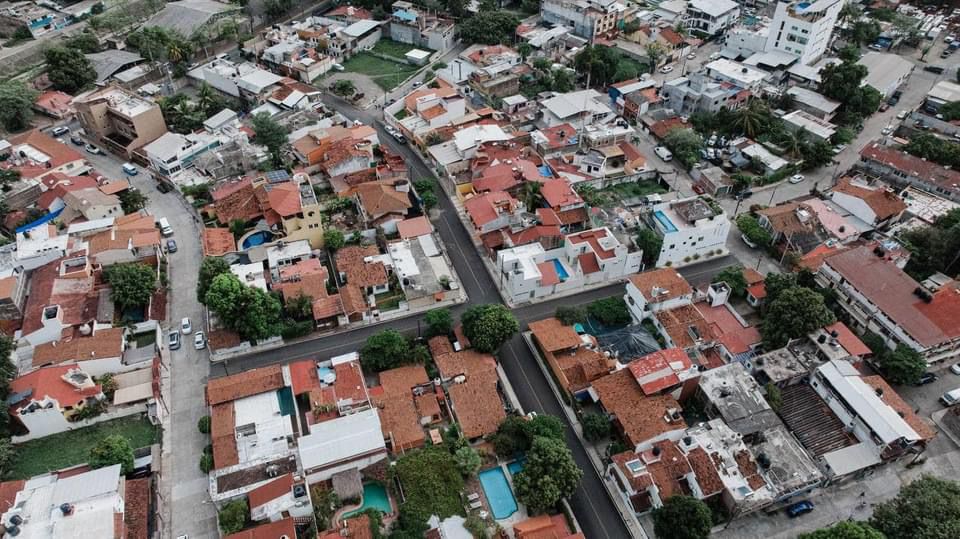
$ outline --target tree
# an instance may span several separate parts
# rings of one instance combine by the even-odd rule
[[[100,43],[98,38],[93,33],[87,32],[83,32],[65,40],[64,45],[66,48],[77,49],[85,54],[89,54],[99,52],[100,48]]]
[[[333,93],[339,96],[343,97],[347,97],[351,96],[355,93],[356,89],[353,81],[346,79],[342,79],[334,82],[332,89]]]
[[[532,212],[541,205],[543,198],[541,191],[542,184],[535,181],[528,181],[523,184],[520,191],[519,198],[525,205],[527,211]]]
[[[201,454],[199,463],[199,467],[204,474],[209,474],[214,467],[214,462],[212,453],[205,452]]]
[[[767,307],[760,327],[765,347],[770,350],[782,347],[791,339],[805,336],[814,331],[835,322],[836,316],[825,306],[823,296],[811,289],[800,287],[794,287],[783,291]]]
[[[851,45],[844,47],[838,52],[838,56],[842,61],[847,62],[856,63],[860,59],[861,55],[861,48]]]
[[[772,242],[772,237],[768,230],[761,226],[756,218],[746,212],[737,216],[736,222],[737,226],[750,242],[762,247],[769,246]]]
[[[104,272],[105,280],[111,285],[111,298],[123,309],[140,306],[148,304],[157,287],[157,274],[153,268],[142,263],[127,263],[123,264],[115,264],[106,268]]]
[[[421,201],[426,209],[431,209],[437,205],[438,201],[436,194],[431,191],[424,191],[421,196]]]
[[[462,18],[468,15],[469,13],[466,8],[467,2],[464,0],[445,0],[446,9],[452,16],[458,19]],[[383,20],[387,17],[381,18],[375,18],[375,20]]]
[[[836,121],[844,125],[852,125],[859,121],[858,118],[871,115],[878,109],[882,97],[877,90],[867,85],[860,85],[868,73],[867,67],[848,60],[841,63],[828,65],[821,72],[820,93],[829,98],[841,102],[841,107]]]
[[[503,457],[510,457],[526,451],[530,446],[531,441],[528,434],[527,420],[521,416],[513,415],[509,415],[499,425],[496,433],[493,437],[494,448],[497,454]]]
[[[743,273],[744,269],[742,265],[727,266],[715,276],[714,282],[724,282],[730,286],[732,294],[736,296],[744,296],[747,284]]]
[[[228,503],[221,508],[218,514],[218,520],[220,528],[224,535],[229,535],[238,532],[244,528],[249,510],[247,499],[239,499]]]
[[[770,111],[766,104],[760,99],[753,99],[744,107],[742,107],[735,112],[734,125],[744,133],[747,137],[756,138],[759,133],[762,132],[770,116]]]
[[[306,295],[299,292],[296,296],[288,297],[284,306],[284,311],[286,316],[294,320],[304,321],[306,320],[313,321],[312,312],[313,299],[310,295]]]
[[[257,143],[266,147],[270,152],[275,166],[282,166],[283,162],[281,154],[281,150],[287,142],[287,132],[286,128],[277,123],[267,112],[262,112],[252,116],[252,123],[255,134],[255,138]]]
[[[874,528],[890,538],[935,539],[960,537],[960,485],[955,481],[925,475],[900,489],[897,497],[875,507],[873,515],[869,523]]]
[[[697,132],[689,128],[675,128],[668,133],[664,138],[664,145],[669,148],[675,157],[688,169],[692,167],[700,160],[700,151],[703,146],[703,139]]]
[[[8,437],[0,437],[0,477],[6,477],[16,457],[16,450]]]
[[[514,14],[500,10],[482,10],[458,24],[461,40],[466,44],[474,44],[479,43],[491,45],[508,42],[512,42],[515,31],[520,22],[519,18]]]
[[[926,370],[927,364],[920,354],[911,348],[899,343],[894,351],[887,349],[875,358],[886,379],[895,384],[914,384]]]
[[[570,71],[565,68],[559,68],[552,71],[552,91],[563,93],[572,91],[574,88],[574,80]]]
[[[779,387],[770,382],[765,385],[765,398],[770,406],[775,412],[779,412],[782,402],[782,393]]]
[[[654,510],[652,515],[654,523],[655,534],[659,537],[669,537],[673,539],[705,539],[709,537],[712,524],[712,515],[710,509],[701,501],[690,496],[682,495],[676,495],[667,499],[661,507]]]
[[[330,228],[325,231],[323,236],[324,246],[331,251],[335,251],[343,247],[345,243],[345,238],[343,232],[334,228]]]
[[[604,415],[597,413],[588,413],[583,416],[582,423],[584,437],[589,441],[596,442],[607,438],[610,434],[612,425],[609,418]]]
[[[110,466],[117,464],[121,464],[121,473],[125,475],[133,471],[134,467],[134,452],[128,439],[121,435],[110,435],[100,440],[90,451],[88,463],[94,469]]]
[[[588,305],[587,309],[589,316],[606,326],[620,326],[629,324],[632,319],[628,308],[625,302],[621,296],[613,296],[597,300]]]
[[[233,219],[229,224],[229,230],[234,235],[234,239],[238,240],[244,234],[246,230],[246,222],[242,219]]]
[[[907,273],[920,282],[936,272],[949,273],[955,271],[958,260],[957,253],[960,253],[960,209],[954,209],[937,219],[933,226],[913,229],[903,232],[898,239],[902,241],[910,251],[911,256],[905,269]]]
[[[647,227],[641,227],[635,239],[636,246],[642,251],[642,255],[643,263],[647,266],[653,267],[656,263],[659,257],[662,247],[662,238],[651,229]]]
[[[211,416],[207,415],[201,417],[198,421],[198,429],[200,433],[205,434],[209,434],[211,429]]]
[[[428,311],[425,316],[425,321],[427,325],[427,336],[429,337],[441,335],[446,336],[453,330],[453,318],[449,309],[445,308],[439,308]]]
[[[527,42],[521,42],[517,47],[517,51],[520,55],[522,60],[526,60],[530,55],[533,51],[533,48],[531,44]]]
[[[202,113],[205,119],[215,114],[224,108],[224,104],[223,100],[213,88],[213,87],[203,81],[197,91],[196,98],[197,107]]]
[[[202,261],[200,267],[197,288],[197,298],[200,303],[206,304],[206,294],[210,284],[216,276],[221,274],[230,273],[230,266],[224,259],[217,257],[205,257]]]
[[[70,49],[60,46],[55,46],[45,50],[45,58],[48,70],[48,77],[55,88],[70,94],[74,94],[96,81],[97,75],[91,63],[79,49]]]
[[[527,461],[522,470],[513,477],[518,500],[526,505],[528,509],[534,513],[542,512],[553,507],[562,499],[571,496],[576,489],[583,474],[575,462],[570,451],[563,441],[544,437],[536,437],[526,455]]]
[[[650,72],[653,73],[658,65],[665,52],[664,47],[659,42],[653,41],[646,46],[646,55],[650,63]]]
[[[207,306],[224,326],[238,334],[244,340],[261,340],[278,334],[282,305],[276,297],[259,288],[248,286],[240,281],[238,277],[231,273],[216,275],[209,286],[205,297]]]
[[[531,443],[537,437],[544,437],[562,441],[564,440],[565,426],[562,420],[558,417],[546,414],[539,414],[526,422],[524,430],[528,439]]]
[[[585,308],[580,306],[559,306],[555,311],[555,317],[561,321],[565,325],[572,325],[578,323],[585,323],[587,320],[587,312]]]
[[[578,73],[589,73],[591,86],[604,86],[613,81],[621,58],[610,47],[594,45],[587,45],[578,52],[574,59],[574,67]]]
[[[875,42],[880,35],[881,31],[880,25],[875,21],[859,20],[854,23],[851,29],[851,38],[857,45],[861,45]]]
[[[477,474],[482,464],[482,459],[476,450],[468,446],[459,448],[454,454],[457,467],[462,475],[466,477],[471,477]]]
[[[368,338],[366,342],[360,351],[361,363],[364,369],[371,372],[378,372],[399,366],[409,361],[411,350],[410,343],[402,334],[395,330],[384,330]]]
[[[122,209],[125,214],[134,213],[144,208],[149,199],[138,189],[134,188],[129,188],[119,193],[118,197],[120,200]]]
[[[29,126],[32,115],[32,107],[39,93],[22,82],[13,80],[0,81],[0,124],[8,131],[18,131]]]
[[[883,533],[879,532],[868,524],[856,521],[843,521],[830,527],[799,535],[797,539],[886,539]]]
[[[474,306],[466,310],[461,318],[464,332],[474,348],[478,351],[484,353],[494,353],[519,330],[519,324],[511,312],[503,304],[488,304]]]

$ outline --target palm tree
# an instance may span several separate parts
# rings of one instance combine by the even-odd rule
[[[656,69],[665,52],[663,46],[656,42],[652,42],[646,46],[647,57],[651,62],[650,71],[652,74]]]
[[[859,18],[862,14],[861,9],[854,3],[851,2],[844,5],[839,14],[838,19],[838,23],[843,23],[846,19],[851,18],[855,20]]]
[[[808,138],[805,130],[799,129],[787,131],[782,143],[788,154],[795,158],[799,157],[802,153]]]
[[[521,188],[520,198],[524,203],[528,211],[534,211],[535,208],[540,207],[540,203],[542,200],[542,196],[541,192],[542,184],[535,181],[527,181]]]
[[[184,60],[184,52],[179,43],[174,41],[169,44],[167,52],[167,56],[169,60],[173,63],[178,63]]]
[[[197,103],[198,107],[204,114],[209,116],[212,111],[210,109],[217,105],[218,98],[214,92],[213,88],[207,82],[202,82],[197,93]]]
[[[755,138],[762,129],[765,118],[767,114],[766,107],[760,100],[754,99],[747,104],[747,106],[743,107],[738,110],[733,124],[742,131],[748,138]]]

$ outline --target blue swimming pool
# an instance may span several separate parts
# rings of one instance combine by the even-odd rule
[[[245,250],[255,246],[261,245],[268,242],[272,239],[272,233],[265,231],[260,231],[252,234],[243,240],[241,248]]]
[[[498,520],[507,518],[517,511],[518,507],[510,486],[503,471],[500,467],[497,467],[480,472],[479,478],[488,502],[493,513],[494,518]]]
[[[511,462],[506,466],[508,470],[511,475],[515,475],[523,470],[524,464],[524,459],[519,459]]]
[[[383,484],[376,482],[368,482],[363,485],[363,505],[358,509],[344,514],[341,518],[347,518],[371,508],[376,509],[385,515],[392,514],[392,507],[386,489]]]
[[[569,276],[568,273],[563,266],[561,262],[557,259],[552,259],[553,264],[558,275],[561,281],[567,280]]]
[[[667,233],[677,232],[678,230],[666,214],[659,210],[652,212],[656,220],[657,220]]]

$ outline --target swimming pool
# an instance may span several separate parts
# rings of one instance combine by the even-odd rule
[[[653,212],[655,218],[661,225],[667,233],[677,232],[678,230],[676,227],[663,211],[658,210]]]
[[[503,471],[500,467],[496,467],[480,472],[479,477],[480,481],[488,502],[493,513],[494,518],[498,520],[507,518],[517,511],[518,507],[510,486]]]
[[[558,275],[561,281],[567,280],[569,276],[568,272],[565,270],[561,262],[557,259],[552,259],[553,264]]]
[[[375,482],[368,482],[363,485],[363,505],[358,509],[344,514],[341,518],[347,518],[371,508],[376,509],[385,515],[392,514],[392,509],[386,489],[381,483]]]
[[[524,459],[519,459],[511,462],[507,464],[507,468],[509,472],[512,476],[517,474],[523,469],[524,465]]]
[[[261,231],[252,234],[243,240],[242,245],[242,249],[246,250],[246,249],[266,243],[272,239],[272,233],[265,231]]]

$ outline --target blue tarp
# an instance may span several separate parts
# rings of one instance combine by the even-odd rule
[[[64,208],[60,208],[54,212],[48,214],[37,220],[30,223],[24,225],[15,229],[15,233],[20,233],[50,222],[55,219],[60,215]]]
[[[552,176],[552,172],[549,166],[545,165],[540,165],[542,166],[538,167],[539,172],[542,177],[550,177]]]

